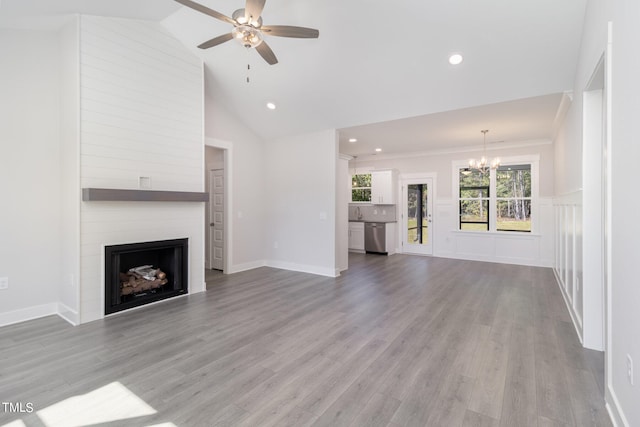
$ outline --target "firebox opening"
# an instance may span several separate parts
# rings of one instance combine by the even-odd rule
[[[188,273],[188,239],[169,240],[109,246],[105,246],[105,314],[109,314],[168,298],[187,293],[188,289],[187,281]]]

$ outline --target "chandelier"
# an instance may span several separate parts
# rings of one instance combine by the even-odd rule
[[[469,170],[476,170],[482,173],[485,173],[489,171],[489,169],[497,169],[500,165],[500,159],[496,157],[490,161],[487,160],[486,151],[486,135],[489,130],[481,130],[484,136],[483,151],[483,155],[480,160],[472,159],[469,162]]]

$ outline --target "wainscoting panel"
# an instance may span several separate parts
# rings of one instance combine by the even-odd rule
[[[552,200],[548,198],[540,198],[538,203],[536,228],[533,233],[503,232],[459,231],[457,219],[457,200],[438,200],[435,207],[435,220],[434,255],[441,257],[513,264],[549,267],[554,266],[554,212]]]
[[[559,197],[554,202],[554,212],[556,235],[556,255],[553,269],[564,299],[581,342],[583,335],[583,315],[582,264],[582,191],[578,191]]]
[[[535,261],[539,252],[539,239],[534,236],[511,236],[507,237],[497,236],[495,238],[496,258],[501,259],[507,259],[513,261],[513,263],[530,263]]]

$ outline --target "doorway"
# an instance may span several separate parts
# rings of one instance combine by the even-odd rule
[[[211,269],[223,271],[224,267],[224,174],[224,169],[213,169],[208,171],[209,175],[209,247],[209,265]]]
[[[401,179],[402,209],[401,233],[402,253],[425,255],[433,255],[434,222],[433,213],[434,188],[432,177],[421,177]]]
[[[583,94],[583,171],[582,175],[583,187],[582,198],[583,220],[583,228],[590,231],[582,235],[582,316],[583,320],[582,331],[583,345],[588,348],[601,351],[605,349],[605,290],[607,286],[608,266],[607,244],[608,236],[607,230],[608,178],[609,173],[607,168],[608,146],[606,135],[607,128],[606,111],[605,60],[604,55],[599,62]]]
[[[205,191],[209,193],[209,202],[205,204],[204,227],[206,280],[213,273],[228,273],[230,258],[230,222],[229,217],[230,195],[229,191],[230,183],[228,178],[230,173],[229,167],[230,149],[220,145],[222,141],[208,139],[205,148],[205,164],[204,179]],[[212,145],[216,141],[216,146]]]

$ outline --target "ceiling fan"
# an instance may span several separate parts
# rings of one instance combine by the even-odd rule
[[[296,38],[319,38],[319,31],[315,29],[294,26],[278,25],[263,26],[261,14],[264,8],[266,0],[247,0],[245,8],[234,11],[231,18],[225,15],[193,1],[189,0],[175,0],[176,2],[195,10],[230,24],[234,27],[231,32],[201,43],[198,48],[205,49],[213,47],[235,38],[246,48],[255,48],[265,61],[271,65],[275,65],[278,61],[275,55],[264,39],[265,34],[274,36]]]

